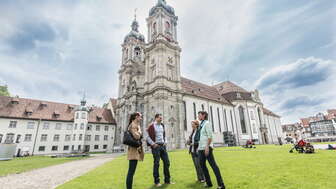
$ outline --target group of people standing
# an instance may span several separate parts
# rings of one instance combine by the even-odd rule
[[[212,141],[213,137],[213,132],[208,121],[208,113],[204,111],[200,111],[198,114],[198,120],[191,121],[193,130],[187,143],[190,146],[189,151],[192,157],[196,171],[198,182],[205,183],[205,187],[209,188],[213,186],[206,163],[207,160],[213,170],[217,180],[218,189],[224,189],[225,187],[220,171],[216,163],[213,152],[213,145]],[[160,160],[163,160],[164,182],[166,184],[176,184],[171,181],[170,170],[169,171],[170,163],[166,146],[167,142],[166,139],[165,126],[162,122],[162,114],[156,114],[154,122],[148,126],[147,130],[146,144],[151,147],[151,148],[154,161],[153,170],[154,183],[156,187],[161,187],[159,172]],[[136,169],[138,161],[144,161],[144,152],[142,144],[140,147],[136,147],[128,146],[127,158],[129,161],[129,168],[126,181],[127,189],[132,189],[133,179]],[[140,125],[142,118],[142,114],[138,112],[131,115],[128,130],[136,140],[142,140],[143,136]]]

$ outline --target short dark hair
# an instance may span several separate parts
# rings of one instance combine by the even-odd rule
[[[205,111],[199,111],[198,114],[205,115],[205,120],[208,120],[208,113]]]
[[[161,114],[155,114],[155,119],[163,115]]]

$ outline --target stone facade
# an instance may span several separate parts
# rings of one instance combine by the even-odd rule
[[[249,139],[253,139],[259,144],[277,143],[279,137],[282,137],[280,122],[280,117],[265,109],[260,99],[258,91],[249,92],[230,82],[225,82],[214,86],[210,86],[181,77],[181,49],[178,43],[177,36],[177,23],[178,19],[173,8],[167,4],[165,0],[158,0],[157,4],[150,10],[149,16],[146,20],[148,29],[147,44],[145,38],[138,30],[139,24],[135,18],[132,24],[130,33],[126,36],[122,45],[122,57],[121,66],[119,72],[119,93],[116,106],[116,117],[118,128],[116,136],[116,144],[121,145],[123,131],[127,129],[129,115],[137,111],[142,112],[144,117],[142,125],[142,130],[152,123],[156,113],[163,114],[163,121],[166,125],[168,144],[168,148],[172,149],[185,147],[185,142],[190,134],[191,130],[190,122],[196,118],[195,113],[201,110],[208,111],[210,119],[215,135],[214,143],[224,144],[223,135],[224,132],[230,132],[235,136],[236,144],[243,144]],[[269,119],[274,119],[277,121],[272,120],[270,125]]]

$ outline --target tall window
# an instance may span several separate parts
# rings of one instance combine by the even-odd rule
[[[42,134],[41,137],[41,143],[43,141],[47,141],[47,134]]]
[[[35,123],[36,122],[28,122],[27,125],[27,129],[34,129]]]
[[[196,108],[196,104],[194,102],[193,105],[194,117],[195,121],[197,119]]]
[[[77,111],[76,115],[76,119],[79,119],[79,113]]]
[[[202,103],[202,111],[204,111],[204,105]]]
[[[239,109],[239,114],[241,126],[242,133],[246,134],[247,133],[245,121],[244,110],[244,108],[240,106],[238,109]]]
[[[14,133],[8,133],[6,136],[5,142],[6,144],[10,144],[14,143]]]
[[[108,139],[108,135],[104,135],[104,141],[107,141]]]
[[[84,128],[84,123],[81,123],[80,128],[80,130],[83,130]]]
[[[73,141],[77,140],[76,139],[76,134],[73,134]]]
[[[47,130],[49,129],[50,125],[50,123],[48,122],[44,122],[43,125],[42,129]]]
[[[109,127],[107,126],[105,126],[104,130],[107,131],[109,130]]]
[[[219,127],[219,131],[222,132],[221,128],[221,124],[220,117],[219,108],[217,108],[218,117]]]
[[[32,134],[26,134],[24,140],[24,141],[28,142],[32,140]]]
[[[82,113],[82,114],[81,118],[84,119],[86,119],[86,113]]]
[[[9,128],[16,128],[17,122],[18,121],[10,121]]]
[[[141,51],[140,47],[135,47],[134,52],[136,57],[140,57],[141,53]]]
[[[99,141],[100,140],[100,136],[99,135],[95,135],[95,141]]]
[[[60,136],[61,135],[57,134],[55,135],[54,136],[53,141],[58,142],[60,137]]]
[[[80,134],[79,137],[79,141],[82,141],[83,134]]]
[[[73,124],[67,124],[67,130],[72,130],[73,128]]]
[[[212,130],[215,131],[214,129],[214,125],[213,114],[212,106],[210,106],[210,113],[212,126]]]
[[[100,125],[96,125],[96,131],[100,131]]]
[[[0,144],[2,141],[3,135],[1,133],[0,136]]]
[[[87,128],[88,131],[92,130],[92,125],[88,125]]]
[[[71,135],[65,135],[65,141],[70,141],[71,139]]]
[[[165,24],[165,32],[170,33],[171,31],[171,26],[169,22],[167,21]]]
[[[62,126],[62,124],[60,123],[56,123],[55,130],[61,130]]]
[[[85,141],[91,141],[91,135],[86,135],[85,137]]]
[[[226,129],[227,132],[228,130],[228,126],[227,119],[226,110],[225,108],[223,112],[224,116],[223,118],[224,120],[224,125]]]
[[[157,25],[155,21],[153,24],[153,34],[156,34],[157,32],[157,26],[156,28]]]

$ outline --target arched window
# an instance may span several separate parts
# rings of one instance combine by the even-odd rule
[[[171,29],[171,26],[169,22],[167,21],[165,24],[165,31],[168,33],[170,33]]]
[[[153,24],[153,34],[156,34],[157,32],[157,25],[155,21]]]
[[[242,133],[245,134],[247,133],[245,121],[244,110],[244,108],[240,106],[238,109],[239,109],[239,114],[241,126]]]
[[[125,60],[129,59],[128,58],[128,56],[129,52],[128,49],[126,49],[125,54]]]
[[[141,51],[140,47],[135,47],[134,52],[135,52],[135,56],[138,57],[142,56],[141,55]]]
[[[204,105],[202,103],[202,111],[204,111]]]
[[[193,105],[194,117],[195,121],[197,119],[196,110],[196,104],[194,102]]]
[[[219,125],[219,129],[220,133],[222,132],[221,127],[220,115],[219,108],[217,108],[218,120]]]

